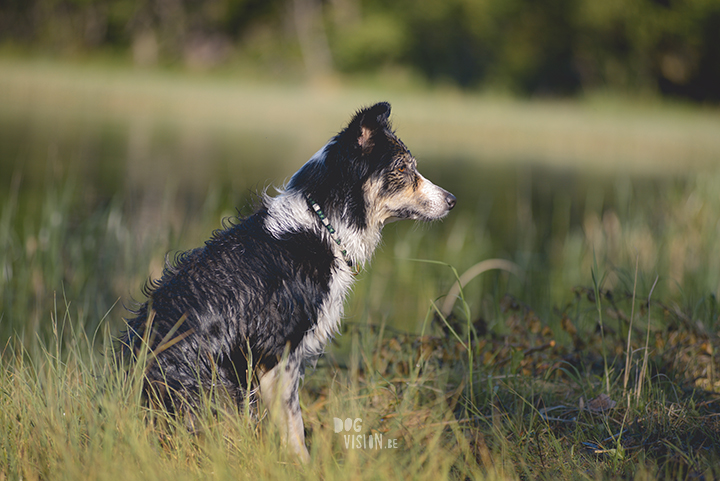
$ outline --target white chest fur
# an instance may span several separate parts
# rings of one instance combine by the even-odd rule
[[[320,356],[328,343],[339,330],[340,324],[343,314],[345,300],[352,287],[355,278],[352,270],[342,262],[336,262],[337,267],[331,278],[328,294],[319,311],[317,322],[312,329],[307,332],[301,342],[300,347],[304,359],[311,360]]]

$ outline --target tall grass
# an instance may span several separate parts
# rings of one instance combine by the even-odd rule
[[[697,287],[679,292],[666,287],[661,298],[640,268],[637,283],[620,267],[610,266],[604,282],[575,290],[576,295],[550,309],[532,294],[535,273],[515,282],[504,274],[483,273],[486,278],[464,286],[453,312],[439,316],[427,315],[459,278],[458,271],[436,262],[414,262],[410,258],[446,256],[448,239],[431,231],[395,229],[370,270],[363,274],[348,308],[344,334],[304,381],[302,400],[312,461],[305,467],[282,449],[272,424],[243,415],[241,407],[219,403],[201,408],[195,427],[143,403],[138,391],[143,372],[118,364],[113,339],[123,325],[115,294],[105,293],[92,301],[86,297],[99,292],[76,279],[92,284],[109,272],[94,260],[108,249],[116,253],[109,263],[126,284],[140,283],[146,268],[139,260],[162,256],[163,248],[134,234],[134,223],[118,202],[96,208],[83,224],[54,223],[54,217],[70,218],[74,208],[72,181],[47,189],[38,222],[18,232],[18,208],[4,210],[4,256],[3,326],[9,326],[3,339],[0,376],[0,472],[6,479],[180,479],[245,477],[276,478],[374,478],[461,479],[469,478],[657,476],[714,475],[720,432],[713,424],[716,359],[718,308],[712,295],[701,296]],[[389,449],[353,448],[349,434],[395,440]],[[334,419],[361,419],[361,432],[334,432]],[[90,231],[98,242],[82,256],[72,257],[72,244],[86,240]],[[57,244],[28,250],[28,239],[46,235]],[[617,329],[604,321],[605,339],[596,335],[600,307],[604,319],[617,320]],[[464,238],[460,256],[476,256],[478,246]],[[612,250],[599,243],[597,257],[608,265]],[[635,394],[632,404],[624,404],[624,377]],[[635,288],[645,301],[633,323]],[[630,237],[644,224],[636,218],[621,235]],[[36,332],[22,326],[23,316],[36,316]],[[70,279],[58,275],[71,267],[86,271]],[[23,269],[38,270],[40,286],[24,283],[33,277]],[[13,302],[13,293],[34,300],[23,304]],[[168,224],[161,240],[178,236]],[[452,233],[464,219],[443,225]],[[698,193],[705,178],[686,188]],[[643,353],[623,365],[627,352]],[[669,222],[688,222],[669,211]],[[184,228],[188,236],[205,227]],[[591,282],[592,269],[583,276]]]
[[[446,376],[421,372],[414,366],[406,376],[409,384],[397,393],[397,381],[378,377],[374,360],[364,346],[355,345],[359,370],[329,372],[330,366],[321,367],[309,387],[314,396],[302,396],[308,425],[311,435],[312,462],[306,467],[280,447],[279,437],[270,423],[245,417],[237,406],[212,404],[199,409],[192,433],[182,419],[148,408],[139,395],[143,372],[118,364],[109,325],[102,326],[99,353],[72,318],[65,315],[59,319],[52,316],[53,332],[46,343],[38,340],[34,356],[18,342],[8,341],[2,354],[0,413],[0,474],[6,479],[228,479],[238,477],[242,479],[317,479],[318,475],[327,479],[375,479],[379,477],[424,479],[475,476],[479,473],[478,463],[466,457],[467,440],[444,400]],[[334,433],[332,418],[362,418],[362,439],[382,439],[384,449],[347,448],[345,436],[358,433]],[[401,351],[396,361],[408,361]]]

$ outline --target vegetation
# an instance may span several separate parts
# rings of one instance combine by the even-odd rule
[[[4,160],[0,193],[0,479],[348,479],[519,479],[717,478],[720,453],[718,357],[720,261],[717,214],[720,209],[720,178],[712,167],[717,119],[713,113],[666,106],[622,106],[619,137],[635,131],[635,149],[615,146],[635,168],[604,170],[582,164],[607,137],[606,129],[562,130],[561,147],[546,145],[552,137],[528,135],[524,149],[555,152],[572,147],[579,158],[554,171],[543,156],[506,160],[519,151],[506,149],[499,138],[489,152],[502,154],[500,161],[466,154],[475,147],[476,116],[489,115],[526,133],[548,119],[560,125],[608,126],[588,113],[594,106],[572,108],[559,104],[503,102],[436,91],[396,94],[411,112],[432,111],[455,121],[456,136],[433,150],[432,129],[404,121],[403,109],[395,107],[401,134],[421,160],[421,170],[457,195],[460,203],[446,222],[425,228],[406,223],[387,226],[383,248],[360,279],[347,306],[343,332],[314,370],[307,373],[301,397],[312,459],[306,468],[281,449],[271,423],[242,416],[243,407],[219,403],[202,409],[195,429],[141,402],[138,386],[143,374],[116,363],[113,339],[122,329],[123,308],[161,264],[166,251],[197,246],[238,205],[242,211],[267,177],[278,183],[317,148],[284,137],[300,126],[302,138],[317,127],[326,138],[348,116],[347,105],[394,92],[334,91],[335,114],[311,92],[283,86],[243,90],[216,81],[109,73],[116,82],[82,83],[103,74],[81,69],[70,75],[61,68],[33,63],[1,70],[0,149]],[[512,261],[522,272],[485,271],[465,285],[449,312],[442,307],[456,278],[478,263],[494,257]],[[649,172],[642,154],[648,149],[658,155],[692,160],[696,170],[681,172],[669,162]],[[631,128],[645,115],[675,137]],[[359,431],[336,432],[334,419],[360,419]],[[364,448],[353,448],[348,433],[361,436]],[[384,450],[365,448],[382,434]],[[55,75],[24,75],[23,68],[35,73],[55,71]],[[249,165],[243,154],[268,165]],[[189,119],[164,123],[164,115]]]
[[[311,465],[302,468],[280,448],[269,421],[248,419],[237,406],[220,405],[201,411],[200,433],[189,431],[182,421],[146,407],[139,399],[140,372],[129,373],[115,363],[112,337],[118,333],[120,310],[106,304],[109,314],[99,320],[87,315],[86,292],[77,303],[58,290],[44,294],[53,307],[41,317],[37,335],[29,327],[4,341],[0,377],[0,471],[5,479],[181,479],[246,477],[275,478],[414,478],[604,478],[718,476],[719,447],[717,358],[719,305],[711,294],[687,306],[649,291],[646,274],[614,269],[619,279],[613,291],[606,288],[610,276],[596,271],[597,288],[577,287],[566,304],[532,306],[506,292],[502,278],[496,278],[473,311],[461,299],[449,319],[433,316],[432,299],[413,298],[411,293],[436,282],[426,271],[432,264],[409,262],[427,273],[418,283],[405,261],[383,255],[375,264],[392,266],[367,273],[352,304],[365,306],[360,315],[355,306],[340,341],[306,378],[302,399],[312,455]],[[346,447],[345,435],[333,431],[333,419],[361,419],[361,435],[396,441],[397,448],[376,450]],[[118,249],[114,235],[129,226],[113,224],[120,215],[116,206],[91,216],[88,223],[107,234],[98,237],[97,253]],[[15,276],[27,275],[19,266],[25,263],[41,281],[54,278],[54,266],[33,260],[43,257],[43,246],[36,252],[3,246],[14,257]],[[427,315],[416,332],[392,327],[393,317],[403,317],[403,303],[392,304],[400,294],[427,305]],[[49,244],[46,248],[67,250],[84,239],[73,227],[59,226],[66,244]],[[33,285],[16,282],[4,287],[5,295],[32,296]],[[389,269],[397,269],[390,301],[376,291],[389,281],[381,279]],[[67,214],[62,205],[48,201],[43,209]],[[90,269],[89,265],[60,261],[61,268]],[[452,270],[436,265],[445,280],[453,280]],[[599,336],[599,307],[605,335]],[[89,284],[100,281],[88,270]],[[441,247],[430,247],[440,257]]]
[[[11,0],[0,3],[0,40],[8,49],[74,56],[100,53],[114,57],[132,58],[137,65],[185,65],[194,70],[232,66],[254,66],[276,77],[290,77],[303,71],[312,76],[343,72],[409,71],[435,83],[449,82],[469,88],[479,87],[536,95],[567,95],[607,88],[624,92],[649,92],[717,102],[720,98],[720,3],[715,0],[644,0],[631,2],[580,0],[419,0],[380,1],[372,0],[217,0],[200,2],[191,0]]]

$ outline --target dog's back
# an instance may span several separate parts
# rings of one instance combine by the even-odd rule
[[[150,352],[159,353],[147,368],[148,379],[155,384],[168,408],[174,406],[172,401],[195,400],[201,388],[209,389],[219,380],[228,392],[241,400],[249,385],[248,374],[253,371],[250,362],[268,371],[277,364],[286,349],[295,350],[318,316],[318,310],[328,293],[333,253],[320,237],[309,232],[298,232],[277,240],[263,226],[268,212],[264,209],[228,229],[217,231],[204,246],[180,255],[173,265],[167,265],[160,280],[152,282],[147,292],[150,301],[140,307],[135,318],[128,321],[127,344],[137,351],[148,334]],[[152,323],[152,333],[146,333],[149,318]]]

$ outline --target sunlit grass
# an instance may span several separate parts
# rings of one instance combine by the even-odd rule
[[[375,479],[381,477],[425,479],[471,476],[480,471],[476,462],[463,459],[464,432],[446,427],[458,424],[443,398],[446,376],[420,373],[416,367],[404,375],[410,383],[406,388],[396,380],[386,380],[374,373],[375,364],[356,338],[354,360],[358,368],[347,371],[321,366],[309,388],[314,394],[303,396],[311,441],[312,462],[305,467],[280,447],[279,437],[267,420],[258,423],[241,415],[237,407],[225,405],[207,406],[198,410],[192,433],[182,420],[148,408],[138,396],[142,371],[128,370],[117,362],[109,329],[106,324],[95,347],[67,314],[61,319],[49,318],[54,330],[47,343],[37,340],[34,356],[18,342],[8,341],[2,354],[0,410],[1,439],[0,444],[0,473],[7,479],[231,479],[316,479],[319,474],[326,479]],[[382,449],[357,446],[348,450],[345,437],[356,432],[336,433],[333,429],[332,417],[362,419],[363,435],[382,442]]]
[[[500,337],[468,333],[468,344],[440,335],[441,325],[432,326],[433,334],[420,336],[357,326],[348,327],[350,354],[340,364],[332,353],[306,376],[302,399],[311,455],[311,463],[305,467],[282,449],[271,423],[242,416],[238,407],[219,404],[200,408],[192,432],[182,420],[148,408],[139,398],[140,371],[127,370],[116,362],[109,326],[104,324],[94,342],[87,338],[62,305],[47,318],[53,331],[46,341],[36,340],[30,353],[18,341],[7,342],[2,353],[0,412],[0,467],[6,479],[243,479],[378,479],[554,478],[559,479],[632,477],[637,476],[683,478],[689,475],[716,476],[720,434],[713,410],[718,398],[701,392],[690,394],[681,391],[688,379],[681,372],[661,375],[640,368],[641,355],[629,367],[612,360],[610,396],[604,401],[605,385],[602,366],[592,367],[592,358],[598,359],[600,340],[588,338],[578,352],[541,342],[552,337],[523,306],[507,304],[502,312],[508,334]],[[702,331],[683,328],[677,334],[686,338],[654,342],[653,369],[686,368],[704,376],[713,359],[684,359],[680,367],[673,350],[702,354],[702,343],[689,337],[709,335]],[[335,432],[333,418],[361,420],[358,445],[346,439],[356,431]],[[648,377],[638,396],[626,397],[620,381],[626,368],[632,373],[632,386],[638,386],[637,375]],[[382,439],[384,449],[369,449],[367,438]],[[621,337],[613,334],[605,340],[611,347],[623,344]],[[576,306],[591,313],[593,302],[578,299]],[[626,312],[626,302],[618,300],[616,313]],[[662,313],[662,306],[655,305],[648,319]],[[474,365],[469,364],[468,346],[476,353]]]

